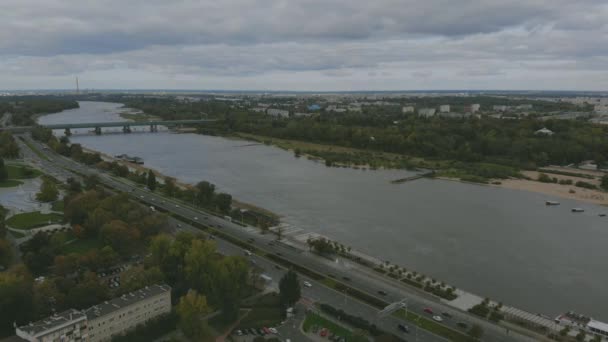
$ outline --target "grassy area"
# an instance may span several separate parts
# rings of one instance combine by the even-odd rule
[[[23,232],[11,231],[8,232],[15,238],[22,238],[26,236],[27,235]]]
[[[313,313],[308,313],[303,324],[303,329],[305,332],[309,332],[312,326],[316,326],[320,328],[326,328],[335,335],[338,335],[345,338],[347,340],[351,339],[351,331],[317,314]]]
[[[70,253],[82,254],[92,249],[100,249],[104,247],[104,244],[98,239],[76,239],[71,242],[64,245],[61,250],[61,254],[72,254]]]
[[[46,214],[37,211],[35,212],[31,212],[14,215],[6,220],[6,224],[12,228],[21,229],[30,229],[46,225],[50,223],[61,223],[63,220],[63,215],[58,214],[54,213]]]
[[[128,120],[132,120],[137,122],[153,120],[158,120],[161,118],[143,113],[135,113],[123,112],[119,114],[120,116],[121,117]]]
[[[28,167],[23,165],[11,164],[6,164],[6,168],[8,176],[8,179],[29,179],[38,177],[42,174],[39,170]]]
[[[0,181],[0,188],[4,188],[15,187],[20,185],[24,183],[23,182],[16,180],[6,180],[4,181]]]
[[[259,298],[253,305],[249,313],[239,324],[239,328],[255,328],[275,326],[283,320],[282,310],[280,308],[278,295],[274,294],[268,294]]]
[[[408,311],[406,316],[405,310],[400,310],[392,314],[399,318],[404,319],[409,321],[413,324],[423,329],[431,332],[435,334],[456,342],[468,342],[475,341],[473,338],[461,332],[452,329],[442,325],[434,321]]]
[[[58,200],[54,202],[53,201],[51,208],[54,211],[58,211],[63,212],[64,210],[64,201],[62,200]]]

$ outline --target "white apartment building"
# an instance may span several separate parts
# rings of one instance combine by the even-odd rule
[[[24,340],[32,342],[98,342],[111,341],[113,336],[120,335],[137,326],[159,316],[170,313],[171,309],[171,288],[167,285],[152,285],[99,304],[82,311],[72,309],[37,322],[16,328],[16,335]]]
[[[289,111],[287,110],[277,109],[273,108],[269,108],[268,110],[267,108],[267,114],[276,117],[289,117]]]
[[[494,112],[495,111],[503,112],[508,110],[506,109],[509,109],[509,107],[505,105],[494,105],[493,108]]]
[[[441,105],[439,106],[439,110],[441,113],[445,113],[450,112],[450,105]]]
[[[415,109],[414,108],[413,106],[403,106],[402,109],[402,113],[413,113]]]
[[[87,328],[87,316],[82,312],[77,310],[71,309],[61,313],[55,314],[42,320],[35,322],[16,328],[16,335],[25,341],[36,342],[48,342],[61,341],[65,342],[88,341]]]
[[[418,110],[418,115],[424,117],[431,117],[435,115],[436,111],[436,109],[434,108],[421,108],[419,109]]]
[[[471,104],[471,113],[475,113],[480,110],[480,104]]]

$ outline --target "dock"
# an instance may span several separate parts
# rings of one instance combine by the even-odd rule
[[[393,180],[389,183],[395,184],[399,184],[415,180],[426,177],[430,177],[434,175],[436,171],[432,170],[431,170],[426,172],[411,176]]]

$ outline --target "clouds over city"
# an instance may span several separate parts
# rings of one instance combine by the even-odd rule
[[[561,0],[438,0],[416,1],[378,0],[374,1],[270,0],[197,1],[133,0],[78,1],[73,0],[3,0],[0,5],[0,89],[68,88],[73,77],[78,75],[86,87],[97,88],[263,89],[324,90],[391,89],[579,89],[604,90],[608,88],[608,2],[592,0],[571,1]]]

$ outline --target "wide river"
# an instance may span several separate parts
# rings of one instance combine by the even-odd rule
[[[403,171],[366,171],[342,168],[331,168],[304,158],[295,158],[292,153],[274,147],[261,145],[247,146],[250,142],[193,134],[175,134],[159,132],[140,134],[73,135],[71,141],[111,155],[124,153],[143,157],[147,166],[185,182],[194,183],[205,180],[215,183],[221,191],[232,194],[237,199],[266,208],[283,216],[282,220],[290,225],[330,237],[365,253],[418,271],[484,297],[488,297],[532,312],[554,316],[569,309],[608,321],[608,219],[597,216],[608,208],[559,198],[562,206],[548,207],[543,202],[549,198],[542,194],[446,181],[426,179],[395,185],[388,182],[407,174]],[[80,102],[80,108],[41,117],[39,123],[96,122],[122,120],[118,115],[120,104],[96,102]],[[586,213],[571,214],[571,207],[585,207]]]

